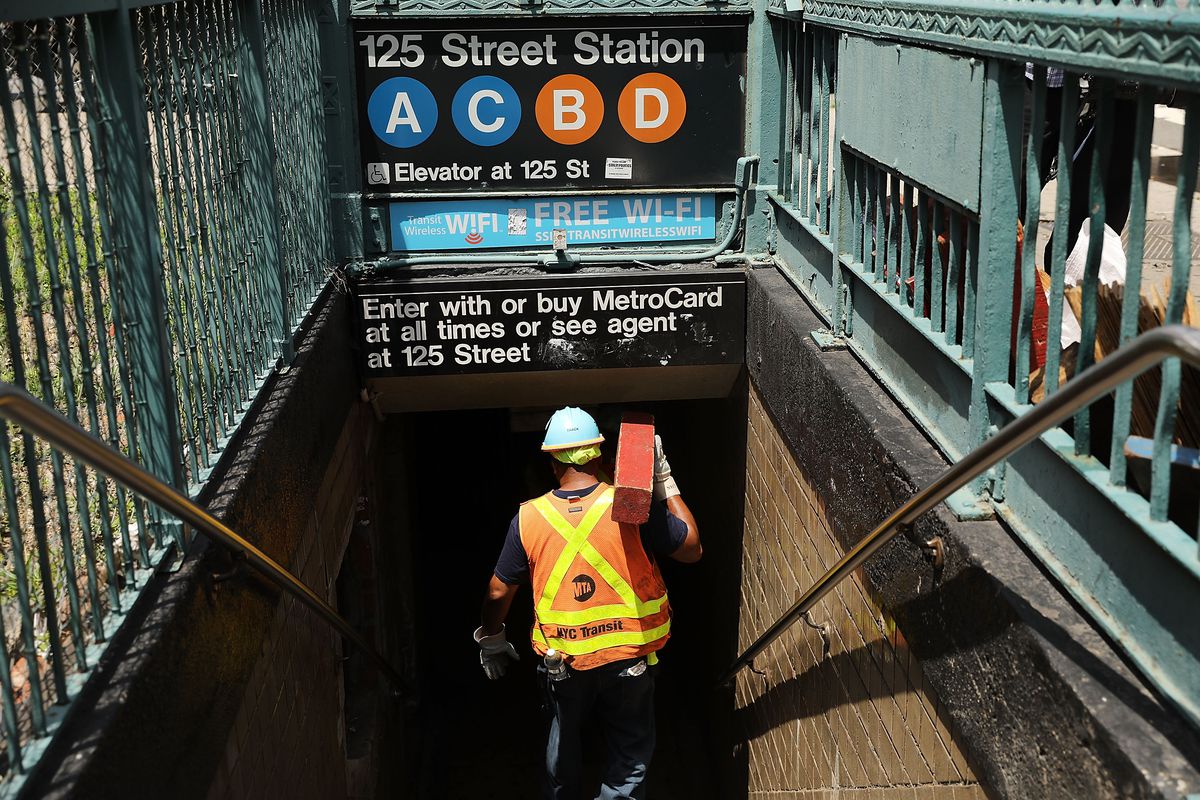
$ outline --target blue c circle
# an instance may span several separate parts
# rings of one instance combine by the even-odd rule
[[[409,77],[392,77],[377,86],[370,96],[367,107],[368,117],[373,133],[385,143],[398,148],[409,148],[421,144],[431,135],[438,121],[438,108],[433,93],[421,82]]]
[[[479,146],[495,146],[509,139],[517,129],[521,118],[521,102],[514,88],[504,80],[493,76],[483,75],[468,80],[457,91],[452,102],[452,118],[455,126],[465,140]],[[474,121],[472,117],[472,104],[474,104]]]

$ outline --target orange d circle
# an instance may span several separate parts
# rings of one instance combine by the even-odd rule
[[[547,82],[540,91],[535,102],[535,115],[540,128],[547,137],[558,144],[569,145],[579,144],[591,138],[599,128],[604,115],[604,104],[600,93],[594,83],[582,76],[574,74],[564,74],[556,77]]]
[[[623,90],[618,100],[618,115],[623,128],[632,138],[645,143],[661,142],[673,136],[683,124],[686,114],[686,98],[679,84],[669,76],[659,73],[646,73],[633,78]]]

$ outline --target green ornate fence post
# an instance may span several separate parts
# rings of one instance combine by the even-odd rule
[[[278,354],[284,365],[289,364],[293,358],[292,309],[287,293],[286,266],[280,250],[280,207],[274,169],[277,155],[266,81],[267,69],[264,26],[261,0],[241,0],[237,3],[240,74],[238,81],[243,109],[242,130],[246,146],[245,179],[248,192],[258,202],[252,202],[256,218],[251,221],[251,235],[257,243],[256,258],[248,267],[259,271],[259,284],[268,296],[262,299],[276,317]]]
[[[96,76],[101,102],[106,111],[104,143],[108,153],[108,192],[111,200],[113,233],[116,244],[116,275],[125,326],[139,437],[139,458],[148,470],[176,488],[183,488],[182,454],[176,395],[172,372],[172,346],[167,333],[161,249],[155,212],[156,207],[142,80],[134,59],[136,52],[129,9],[120,1],[117,10],[95,14],[90,19],[95,42]],[[157,542],[167,532],[179,543],[181,531],[178,521],[164,519],[156,509],[151,509],[150,524]]]
[[[985,440],[992,424],[985,385],[992,382],[1007,383],[1009,373],[1012,320],[1012,297],[1015,274],[1021,162],[1020,154],[1024,95],[1024,77],[1020,65],[989,58],[986,67],[984,98],[980,217],[977,274],[977,306],[970,416],[971,448]],[[986,479],[981,478],[974,488],[981,494],[986,488]]]
[[[848,161],[841,145],[843,118],[839,113],[834,116],[832,158],[834,169],[833,184],[831,188],[830,239],[833,245],[833,262],[831,274],[832,292],[831,328],[834,337],[849,337],[851,333],[851,282],[847,281],[843,272],[842,255],[847,254],[853,259],[854,218],[852,192],[856,192],[855,183],[858,177],[850,174]],[[831,86],[837,87],[838,71],[844,67],[841,58],[833,58],[831,68]],[[848,34],[838,33],[828,38],[835,55]]]

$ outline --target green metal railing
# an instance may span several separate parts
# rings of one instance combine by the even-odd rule
[[[767,198],[779,223],[767,239],[781,269],[827,319],[821,341],[851,349],[872,369],[951,460],[964,458],[1010,422],[1058,395],[1061,374],[1082,373],[1095,362],[1098,341],[1110,352],[1153,325],[1184,322],[1190,284],[1200,272],[1193,222],[1200,156],[1200,64],[1195,60],[1200,22],[1197,3],[1047,3],[1036,0],[937,3],[939,14],[927,14],[929,3],[817,0],[798,13],[775,10],[771,19],[776,61],[764,64],[766,80],[778,79],[779,153]],[[951,507],[966,516],[1000,515],[1043,563],[1160,687],[1172,686],[1193,718],[1200,699],[1200,635],[1185,609],[1200,601],[1200,560],[1191,469],[1197,383],[1175,357],[1143,379],[1124,381],[1106,401],[1085,409],[951,498]],[[1122,233],[1126,272],[1118,309],[1100,280],[1106,225]],[[1060,344],[1067,308],[1067,263],[1081,226],[1090,246],[1077,251],[1078,344],[1065,350]],[[1151,286],[1150,240],[1171,254],[1154,265],[1168,280]],[[1141,296],[1163,295],[1161,321],[1155,320]],[[1157,136],[1170,136],[1178,152],[1152,148]]]
[[[6,149],[0,179],[0,381],[21,386],[177,490],[194,493],[203,484],[269,376],[292,357],[292,337],[323,288],[333,260],[316,29],[318,5],[308,0],[185,0],[123,9],[124,4],[79,1],[77,15],[38,20],[36,3],[23,6],[0,25],[7,91],[0,93],[0,132]],[[184,536],[177,520],[21,429],[0,425],[0,637],[7,657],[0,670],[6,778],[19,775],[32,764],[155,566]]]

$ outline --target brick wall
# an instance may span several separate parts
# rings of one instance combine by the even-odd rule
[[[828,653],[820,632],[800,622],[755,661],[755,672],[744,670],[737,680],[736,733],[740,757],[747,766],[750,798],[854,798],[862,800],[897,797],[932,800],[985,797],[957,742],[953,730],[896,625],[866,589],[858,573],[825,598],[809,616],[814,624],[827,624]],[[747,458],[740,647],[744,648],[844,553],[830,529],[825,503],[809,476],[797,466],[753,383],[748,404]]]
[[[219,767],[209,791],[208,798],[317,798],[328,799],[370,795],[371,765],[349,763],[345,759],[340,635],[289,595],[282,595],[244,694]],[[366,477],[373,422],[368,406],[357,404],[348,416],[313,503],[313,510],[292,561],[284,565],[336,608],[335,585],[354,516],[356,501]]]

